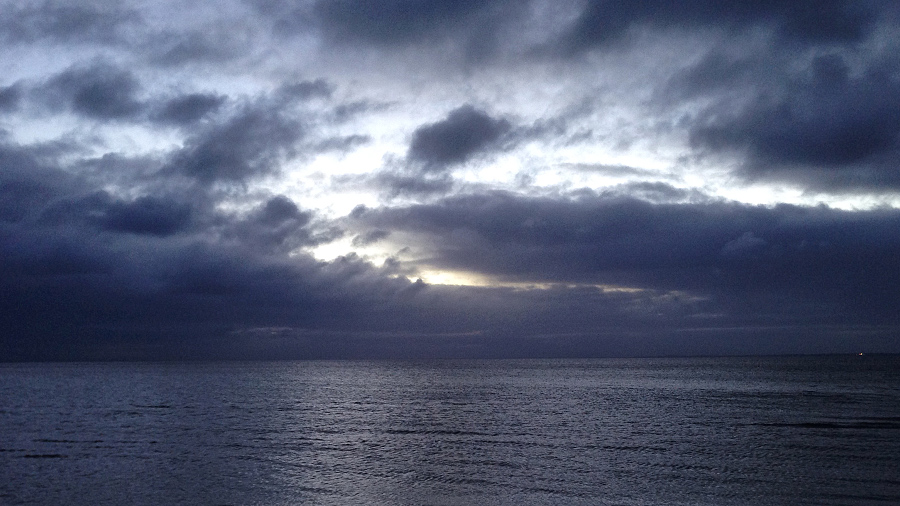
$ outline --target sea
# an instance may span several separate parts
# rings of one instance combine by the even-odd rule
[[[0,364],[0,505],[813,505],[900,505],[900,356],[842,356],[519,360],[327,361],[184,363],[46,363]]]

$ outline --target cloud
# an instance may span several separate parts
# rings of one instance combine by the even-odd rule
[[[154,115],[155,119],[162,122],[183,125],[187,125],[195,122],[207,115],[218,110],[227,99],[221,95],[197,93],[192,93],[185,95],[176,97],[165,101]]]
[[[445,174],[432,175],[428,174],[406,174],[399,172],[384,171],[379,173],[372,179],[376,186],[385,190],[389,197],[416,195],[443,195],[449,193],[454,185],[454,180]]]
[[[655,203],[692,203],[713,202],[717,200],[696,189],[678,188],[664,182],[650,182],[638,181],[614,186],[604,190],[602,194],[607,197],[633,197],[642,200]]]
[[[352,134],[345,136],[327,138],[319,142],[314,145],[314,151],[321,152],[335,151],[345,153],[351,151],[360,146],[365,145],[371,142],[371,137],[367,135]]]
[[[462,23],[490,5],[491,2],[477,1],[443,2],[432,0],[392,0],[378,5],[364,4],[341,0],[317,1],[314,8],[314,14],[323,27],[334,39],[356,38],[372,42],[387,44],[403,43],[434,35],[455,24]]]
[[[321,263],[297,248],[316,243],[316,217],[285,196],[268,196],[243,212],[224,212],[198,198],[197,204],[161,192],[128,199],[100,192],[90,180],[65,174],[54,155],[41,147],[4,144],[0,150],[0,209],[18,209],[18,214],[0,213],[0,315],[5,323],[0,346],[10,359],[163,358],[234,358],[394,356],[408,352],[429,356],[518,356],[632,354],[649,345],[655,354],[673,350],[666,333],[681,328],[813,324],[849,325],[894,323],[898,281],[891,271],[900,248],[900,217],[895,210],[852,212],[790,206],[767,208],[724,202],[655,204],[624,196],[581,193],[575,198],[530,198],[504,192],[448,197],[430,205],[359,209],[349,218],[359,245],[405,241],[426,260],[412,266],[397,258],[382,269],[352,255]],[[392,276],[418,267],[474,271],[515,281],[558,284],[542,289],[439,287]],[[282,327],[274,341],[263,343],[253,329]],[[699,338],[687,341],[689,353],[712,349]],[[602,291],[592,283],[613,283],[636,291]],[[733,349],[758,350],[760,345],[747,344]]]
[[[622,165],[598,164],[567,164],[565,168],[570,168],[574,170],[600,174],[613,177],[625,177],[629,176],[644,177],[653,177],[658,175],[657,171]]]
[[[449,2],[437,0],[389,0],[376,5],[343,0],[318,0],[307,17],[324,35],[327,40],[342,44],[352,43],[385,47],[440,45],[448,42],[463,52],[466,58],[471,61],[482,60],[493,55],[503,40],[498,34],[505,34],[510,20],[528,14],[529,2],[512,2],[504,0],[468,0]]]
[[[300,81],[287,83],[278,90],[279,94],[290,100],[307,100],[315,98],[331,98],[335,88],[333,84],[324,79],[317,79],[312,81]]]
[[[846,43],[861,41],[871,27],[875,14],[869,4],[839,0],[819,1],[778,0],[759,4],[723,3],[704,0],[691,0],[676,4],[656,3],[623,3],[604,0],[591,0],[585,4],[578,16],[555,43],[558,49],[571,55],[597,48],[605,48],[623,41],[637,30],[659,30],[722,29],[740,33],[756,28],[771,29],[784,43],[789,42],[809,44]]]
[[[245,213],[225,212],[210,205],[211,194],[175,194],[151,193],[132,198],[120,197],[99,189],[89,174],[71,175],[64,162],[72,153],[53,153],[39,145],[21,145],[0,141],[0,281],[0,317],[4,322],[0,343],[5,359],[101,357],[105,356],[160,357],[182,349],[207,357],[211,339],[227,334],[230,329],[274,324],[310,328],[342,321],[365,321],[383,312],[391,315],[391,300],[401,296],[411,282],[390,278],[360,259],[347,258],[336,264],[323,264],[295,248],[321,240],[312,215],[284,196],[269,197]],[[108,351],[110,346],[133,351]]]
[[[240,45],[231,37],[219,30],[190,31],[184,32],[167,30],[149,37],[144,50],[150,62],[167,67],[175,67],[195,63],[223,63],[238,58],[248,52],[249,48]]]
[[[161,236],[173,234],[185,228],[189,223],[191,212],[190,207],[185,204],[154,196],[143,196],[129,202],[117,201],[110,204],[99,219],[105,228],[118,232],[125,232],[137,234],[147,234]]]
[[[533,23],[532,1],[484,0],[469,0],[446,2],[435,0],[389,0],[373,5],[343,0],[317,0],[301,3],[275,2],[252,0],[251,4],[273,24],[274,32],[283,37],[307,37],[313,33],[324,43],[324,47],[337,52],[364,51],[371,55],[384,56],[386,52],[403,52],[414,47],[416,53],[406,53],[407,58],[427,54],[465,64],[481,64],[495,59],[506,50],[521,52],[521,29],[515,25],[519,22]]]
[[[822,351],[855,349],[861,341],[897,352],[900,223],[896,203],[900,134],[897,33],[900,10],[889,2],[810,1],[636,3],[604,1],[388,0],[374,4],[341,0],[245,0],[187,7],[170,2],[41,2],[11,2],[0,13],[0,38],[9,52],[0,97],[0,359],[239,358],[421,356],[533,356]],[[456,276],[471,286],[429,284]]]
[[[92,188],[75,175],[62,171],[55,167],[59,153],[55,153],[53,148],[43,145],[22,146],[0,135],[0,212],[0,221],[12,223],[36,219],[44,207],[66,193],[88,192]]]
[[[892,69],[880,63],[852,75],[845,59],[836,53],[815,57],[803,72],[789,75],[780,86],[762,87],[742,105],[726,98],[717,101],[690,123],[690,138],[695,146],[715,151],[733,151],[747,158],[740,171],[748,178],[792,180],[817,189],[852,191],[859,189],[896,189],[900,184],[894,166],[900,155],[900,97],[900,83],[892,75]],[[710,65],[707,60],[694,72],[699,74]]]
[[[243,245],[260,252],[289,253],[303,246],[315,245],[318,241],[308,226],[312,218],[312,213],[303,211],[289,198],[280,195],[270,198],[258,206],[245,217],[229,222],[222,233],[225,240],[236,239]],[[328,236],[326,240],[332,240],[337,237]]]
[[[142,18],[135,10],[124,8],[116,2],[79,2],[78,5],[49,1],[40,3],[28,2],[23,6],[5,8],[0,15],[0,38],[8,43],[33,43],[37,41],[46,40],[56,43],[102,43],[107,44],[124,42],[128,28],[141,24]]]
[[[133,119],[143,112],[145,105],[136,97],[141,88],[139,81],[132,73],[105,62],[99,62],[89,66],[75,66],[49,79],[38,91],[47,104],[60,106],[87,117],[97,119]]]
[[[120,233],[128,233],[142,235],[167,236],[181,231],[189,224],[191,216],[191,207],[185,203],[160,196],[142,196],[130,201],[115,198],[102,190],[91,194],[57,202],[47,206],[42,213],[40,222],[58,224],[78,222],[83,226],[94,226],[100,229]]]
[[[738,238],[728,242],[722,248],[721,252],[723,256],[730,257],[739,257],[763,251],[768,244],[765,240],[755,236],[753,232],[746,232]]]
[[[22,95],[22,86],[18,84],[14,84],[6,87],[0,87],[0,112],[10,112],[14,111],[19,107]]]
[[[300,116],[312,117],[323,114],[321,110],[298,110],[298,106],[315,99],[330,99],[334,86],[324,79],[310,81],[289,81],[269,92],[235,105],[229,113],[220,115],[215,121],[207,122],[185,141],[181,149],[171,155],[169,163],[162,169],[161,174],[182,174],[204,184],[219,182],[232,183],[244,183],[249,179],[278,173],[281,163],[298,155],[298,143],[307,136],[307,129]],[[228,97],[209,94],[191,94],[171,99],[163,105],[155,119],[190,123],[220,109]],[[365,141],[363,136],[350,136],[339,139],[327,139],[320,141],[319,150],[349,148]]]
[[[445,118],[437,122],[422,125],[415,129],[408,149],[405,162],[394,158],[386,158],[384,167],[379,171],[362,176],[339,178],[345,182],[354,181],[381,191],[386,197],[413,196],[419,197],[449,194],[455,186],[454,180],[449,173],[449,169],[500,148],[500,142],[507,138],[513,143],[517,134],[508,120],[494,118],[470,105],[464,105],[449,112]]]
[[[71,153],[54,153],[39,145],[23,146],[7,143],[0,145],[0,209],[18,209],[16,216],[4,212],[0,221],[0,316],[6,324],[0,336],[0,348],[8,359],[185,358],[256,358],[328,356],[397,356],[396,343],[423,355],[462,356],[473,353],[507,355],[512,350],[531,349],[533,353],[555,349],[551,342],[530,349],[520,336],[549,332],[586,331],[602,318],[606,325],[621,326],[641,320],[634,296],[599,293],[591,290],[536,292],[438,287],[394,277],[400,270],[388,262],[383,270],[351,254],[331,262],[319,262],[297,248],[318,242],[316,216],[282,195],[269,196],[243,212],[219,210],[207,200],[215,195],[202,187],[180,195],[148,193],[138,197],[120,197],[100,190],[90,174],[67,175],[63,162]],[[390,228],[369,230],[357,240],[367,243],[391,240]],[[262,343],[252,329],[274,327],[285,329],[275,341]],[[657,309],[673,308],[673,302],[645,295],[645,304]],[[355,212],[357,217],[379,210]]]
[[[444,120],[420,126],[414,131],[408,154],[409,158],[424,163],[426,171],[439,170],[449,165],[465,162],[476,154],[485,151],[500,139],[502,135],[511,129],[511,124],[503,119],[496,119],[470,105],[465,105],[451,111]]]
[[[257,176],[272,174],[278,171],[279,162],[294,155],[294,144],[304,136],[304,130],[299,122],[284,115],[274,108],[247,106],[228,119],[210,126],[188,139],[184,147],[175,154],[163,172],[183,174],[205,184],[216,182],[242,182]]]
[[[358,226],[401,234],[403,245],[412,247],[417,258],[427,259],[422,268],[480,273],[502,280],[529,283],[581,283],[623,286],[631,288],[691,293],[700,297],[717,297],[731,302],[759,297],[774,307],[777,300],[791,299],[793,308],[808,302],[805,312],[818,303],[871,318],[894,319],[887,307],[900,298],[900,280],[889,269],[900,249],[900,213],[894,210],[855,212],[781,205],[772,209],[722,201],[656,204],[628,197],[583,194],[575,199],[531,198],[503,192],[449,197],[433,204],[365,211],[355,217]]]
[[[353,245],[357,247],[366,246],[376,243],[381,240],[387,238],[390,234],[390,232],[383,230],[379,230],[371,230],[361,235],[355,236],[352,242]]]

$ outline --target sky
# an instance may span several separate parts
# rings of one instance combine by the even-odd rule
[[[266,359],[279,358],[566,357],[900,352],[900,6],[893,2],[818,0],[627,2],[596,0],[349,0],[95,1],[1,1],[0,16],[0,360]]]

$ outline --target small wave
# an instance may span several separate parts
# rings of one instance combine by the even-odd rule
[[[587,497],[586,495],[561,489],[545,487],[543,486],[537,486],[533,487],[525,487],[521,490],[531,493],[534,493],[575,498],[580,498]]]
[[[331,489],[298,485],[292,486],[292,490],[300,492],[304,492],[316,494],[327,495],[341,495],[336,491]]]
[[[755,426],[796,428],[821,429],[900,429],[900,418],[894,417],[872,417],[849,420],[829,421],[776,422],[762,423],[754,423],[748,425]]]
[[[61,443],[65,444],[82,443],[90,443],[95,444],[105,442],[102,440],[82,440],[60,439],[37,438],[32,440],[35,442],[50,443]]]
[[[501,483],[484,478],[469,476],[450,475],[430,473],[424,473],[417,476],[417,481],[425,482],[475,486],[486,487],[492,487],[499,486]]]
[[[447,463],[455,465],[470,466],[478,466],[497,467],[515,469],[519,469],[524,468],[522,464],[512,462],[486,459],[456,459],[454,460],[448,460]]]
[[[424,435],[451,435],[474,436],[496,436],[496,434],[472,431],[437,429],[387,429],[384,433],[395,435],[405,435],[409,434]]]

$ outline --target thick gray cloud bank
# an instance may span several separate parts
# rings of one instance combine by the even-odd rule
[[[0,360],[261,359],[368,357],[503,357],[900,352],[900,9],[889,2],[848,1],[686,2],[389,0],[384,2],[239,0],[185,6],[179,3],[2,1],[0,9],[0,299]]]

